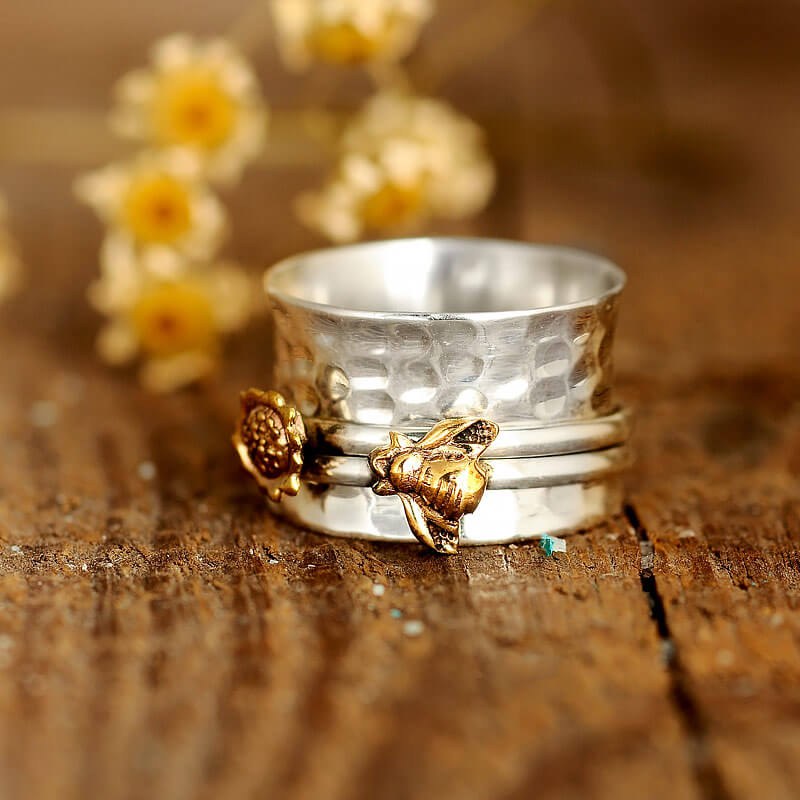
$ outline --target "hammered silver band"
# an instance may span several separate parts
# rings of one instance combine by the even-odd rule
[[[630,462],[630,415],[613,398],[612,349],[618,299],[625,282],[624,272],[602,257],[570,249],[477,239],[406,239],[333,248],[290,258],[268,271],[264,279],[274,324],[273,380],[268,383],[303,420],[307,437],[299,481],[272,488],[271,510],[297,523],[322,532],[395,541],[424,541],[442,552],[454,552],[435,534],[454,530],[456,509],[462,544],[514,541],[583,528],[620,509],[620,473]],[[260,412],[237,447],[251,454],[250,466],[274,453],[280,456],[280,426],[273,429],[272,443],[251,451],[283,412],[277,405]],[[472,494],[462,496],[469,475]],[[456,459],[445,470],[441,458]]]
[[[461,531],[461,546],[499,544],[538,538],[544,535],[566,535],[593,525],[618,512],[622,503],[622,490],[619,476],[611,476],[604,480],[528,489],[503,489],[487,491],[476,511],[463,517]],[[396,497],[379,497],[369,488],[330,485],[318,488],[309,483],[296,497],[285,497],[281,503],[268,502],[270,509],[278,515],[302,527],[323,533],[355,538],[408,543],[416,542]]]
[[[304,416],[391,427],[425,427],[445,417],[483,416],[503,427],[597,418],[612,413],[616,407],[612,394],[612,346],[619,294],[624,284],[624,273],[605,259],[579,251],[489,240],[451,239],[408,239],[332,248],[288,259],[266,272],[265,283],[274,321],[274,387],[296,405]]]

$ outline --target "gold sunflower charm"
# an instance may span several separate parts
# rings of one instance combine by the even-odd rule
[[[390,444],[376,448],[369,457],[372,470],[379,478],[372,488],[377,495],[398,495],[402,501],[407,521],[412,532],[419,541],[440,553],[453,554],[458,548],[462,517],[475,511],[483,496],[489,475],[489,467],[478,459],[497,436],[499,429],[495,423],[481,418],[461,418],[439,421],[419,442],[396,432],[390,432]]]
[[[287,404],[285,399],[279,392],[251,389],[241,394],[241,414],[233,442],[243,464],[272,501],[280,502],[283,494],[296,495],[300,488],[300,474],[303,464],[303,447],[307,439],[302,414],[294,407]]]

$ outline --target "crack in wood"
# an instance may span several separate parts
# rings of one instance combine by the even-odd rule
[[[732,796],[725,784],[710,751],[708,736],[708,723],[691,689],[689,676],[682,662],[677,644],[671,632],[666,610],[658,585],[654,569],[655,561],[654,545],[635,508],[631,503],[625,503],[624,510],[626,519],[639,540],[640,548],[640,579],[642,590],[647,598],[651,616],[661,642],[665,668],[668,674],[670,700],[687,736],[688,760],[702,796],[705,800],[731,800]]]

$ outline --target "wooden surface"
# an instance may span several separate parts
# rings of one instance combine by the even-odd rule
[[[800,244],[800,59],[796,7],[790,2],[635,3],[553,3],[506,47],[463,69],[440,89],[488,126],[501,163],[500,192],[488,212],[471,225],[433,228],[585,245],[612,255],[630,272],[617,349],[620,395],[638,410],[637,465],[629,475],[626,514],[570,539],[567,553],[546,559],[537,545],[479,548],[445,559],[417,549],[329,539],[274,522],[239,467],[229,441],[238,389],[263,382],[268,330],[260,323],[234,342],[217,385],[165,398],[147,397],[128,374],[105,369],[91,352],[98,320],[86,309],[83,290],[94,271],[100,229],[69,195],[75,165],[56,163],[57,137],[2,164],[0,175],[29,269],[26,291],[0,311],[0,799],[64,798],[499,798],[793,798],[800,787]],[[142,2],[125,7],[84,0],[77,4],[19,3],[0,29],[0,101],[14,107],[54,104],[100,110],[115,74],[139,60],[148,40],[182,25],[196,4]],[[318,179],[311,168],[255,169],[229,199],[236,231],[229,251],[257,268],[314,242],[286,210],[292,193]],[[299,99],[268,51],[258,57],[264,81],[276,103]],[[219,30],[237,4],[206,3],[198,29]],[[333,91],[339,80],[316,78],[314,91]],[[433,33],[419,56],[436,60]],[[140,467],[149,461],[157,470],[150,481]]]

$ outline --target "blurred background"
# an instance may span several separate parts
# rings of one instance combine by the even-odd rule
[[[475,549],[446,564],[411,550],[329,539],[272,522],[238,466],[230,438],[239,389],[266,383],[270,330],[262,314],[226,338],[217,378],[205,389],[153,397],[138,385],[136,367],[113,369],[94,350],[105,317],[87,301],[107,226],[75,196],[75,178],[140,151],[108,128],[113,88],[123,75],[149,64],[152,44],[175,32],[235,39],[251,63],[271,118],[267,138],[238,181],[216,187],[230,223],[220,255],[240,263],[255,282],[266,267],[285,256],[329,241],[297,215],[296,197],[323,186],[337,159],[334,134],[394,72],[314,64],[297,73],[285,66],[265,3],[246,0],[4,0],[0,5],[0,188],[22,265],[20,287],[0,304],[0,748],[2,798],[260,796],[320,797],[332,785],[342,797],[706,797],[796,797],[798,756],[797,477],[800,472],[800,312],[800,6],[790,0],[438,0],[401,64],[409,87],[442,100],[480,126],[496,172],[495,191],[478,213],[423,218],[414,230],[434,234],[468,234],[577,245],[609,255],[629,273],[615,352],[621,397],[636,408],[638,464],[627,485],[642,524],[636,532],[621,518],[570,540],[568,556],[545,560],[537,547]],[[422,636],[405,635],[394,614],[425,621]],[[180,312],[194,309],[195,294],[171,296]],[[195,334],[208,319],[188,313]],[[660,620],[648,618],[661,591]]]

